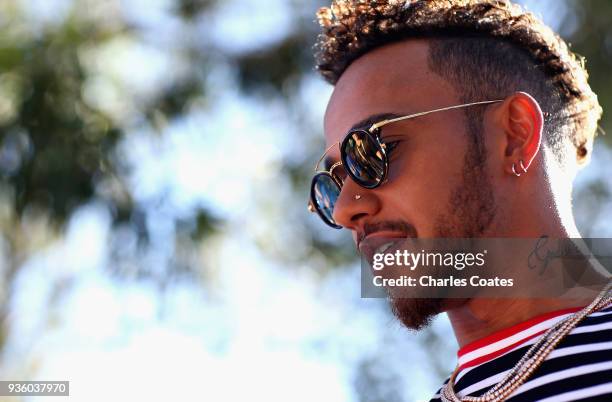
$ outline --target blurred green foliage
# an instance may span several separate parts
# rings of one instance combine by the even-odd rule
[[[24,32],[24,25],[28,23],[17,7],[5,7],[11,22],[0,26],[0,123],[0,182],[4,195],[3,199],[19,218],[29,209],[43,214],[60,227],[76,208],[96,198],[101,199],[113,210],[115,223],[127,222],[138,223],[129,187],[125,181],[126,167],[114,154],[117,144],[126,134],[126,128],[119,118],[102,109],[87,96],[87,85],[92,78],[83,61],[83,53],[109,43],[114,39],[139,35],[138,30],[125,21],[116,21],[111,25],[104,21],[96,22],[82,16],[76,4],[69,17],[61,25],[41,27],[43,32]],[[156,96],[139,105],[138,115],[129,118],[146,120],[140,124],[159,128],[160,123],[181,116],[191,101],[205,96],[204,76],[198,66],[199,59],[194,61],[194,68],[179,80],[154,92]],[[187,0],[178,3],[174,10],[182,18],[189,20],[210,8],[214,2]],[[194,233],[199,237],[214,229],[212,217],[201,211],[199,221],[210,223],[200,224]],[[99,191],[101,183],[109,187],[110,182],[113,192]]]
[[[612,119],[608,112],[612,106],[612,54],[612,2],[605,0],[573,0],[568,3],[570,11],[561,23],[561,29],[568,27],[574,27],[570,36],[565,38],[570,44],[573,51],[585,57],[587,69],[590,75],[589,82],[594,91],[597,95],[604,110],[603,118],[599,125],[609,134],[612,130]],[[606,135],[601,138],[608,146],[612,145],[612,135]]]
[[[122,84],[95,71],[113,63],[102,50],[122,42],[142,43],[147,41],[145,29],[115,13],[110,3],[98,5],[94,2],[74,1],[59,21],[38,20],[24,10],[28,8],[16,1],[8,1],[0,3],[0,232],[4,263],[0,283],[0,321],[2,325],[1,346],[7,330],[6,319],[14,282],[20,266],[43,247],[61,236],[66,223],[78,208],[93,202],[101,202],[111,213],[112,227],[127,228],[138,237],[138,250],[146,250],[150,245],[152,227],[147,221],[148,207],[135,201],[129,179],[130,169],[117,150],[132,128],[144,127],[161,135],[167,122],[183,116],[187,107],[195,101],[206,98],[206,52],[194,51],[192,42],[179,43],[173,50],[192,67],[182,74],[171,74],[172,79],[148,92],[148,98],[131,98],[130,88],[121,88]],[[196,245],[219,228],[220,220],[204,208],[195,208],[189,216],[174,219],[176,241]],[[170,12],[184,24],[186,32],[197,17],[210,11],[214,1],[185,0],[177,3]],[[167,273],[156,276],[162,282],[176,273],[188,271],[184,262],[178,259],[169,264]],[[106,89],[115,90],[116,113],[105,105]],[[151,277],[148,266],[141,263],[134,277]],[[110,273],[126,276],[122,268],[130,264],[110,264]],[[111,258],[120,260],[125,256],[111,249]]]
[[[109,116],[89,106],[82,98],[82,88],[85,74],[78,60],[77,49],[83,38],[68,26],[61,31],[42,38],[10,47],[4,45],[0,50],[0,81],[3,89],[4,107],[0,129],[2,136],[2,147],[0,159],[0,175],[3,185],[13,194],[14,208],[19,216],[27,208],[43,209],[58,221],[63,221],[74,208],[94,196],[95,180],[114,173],[114,167],[110,160],[110,154],[122,133]]]
[[[40,32],[24,33],[21,24],[27,23],[19,13],[19,7],[5,7],[12,21],[0,26],[0,83],[0,184],[3,188],[4,200],[19,218],[27,210],[38,211],[49,217],[51,222],[61,225],[75,208],[96,198],[102,198],[112,209],[116,223],[128,222],[137,226],[139,221],[129,187],[125,182],[125,168],[112,152],[126,132],[124,125],[114,116],[86,98],[85,92],[89,71],[84,67],[81,54],[84,49],[101,45],[123,35],[140,35],[138,29],[125,20],[110,24],[82,17],[77,7],[62,24],[46,27]],[[205,45],[186,42],[182,51],[191,54],[192,69],[179,80],[157,91],[154,98],[141,105],[140,115],[153,127],[163,130],[159,123],[181,115],[193,99],[207,99],[205,78],[212,65],[220,60],[236,67],[238,82],[245,95],[266,93],[289,102],[296,96],[301,78],[314,74],[312,63],[312,47],[318,28],[313,18],[315,9],[323,4],[319,1],[294,3],[300,10],[293,28],[287,36],[265,48],[243,53],[224,53],[222,48],[209,43]],[[575,51],[586,57],[592,84],[606,111],[612,102],[612,32],[612,3],[605,0],[568,1],[570,8],[561,27],[572,27],[568,40]],[[171,10],[187,24],[196,24],[199,18],[214,12],[215,2],[202,0],[180,0]],[[287,159],[285,167],[297,192],[304,193],[308,183],[308,167]],[[221,223],[207,211],[201,209],[194,234],[201,239]],[[328,255],[337,244],[322,242],[316,246]],[[306,151],[315,156],[322,141],[312,141]],[[100,183],[112,183],[113,192],[100,194]],[[609,117],[605,115],[601,125],[607,132],[612,126]],[[303,129],[320,138],[320,130],[304,125]],[[138,232],[146,239],[148,229],[141,227]],[[220,57],[208,58],[208,54],[215,54]]]

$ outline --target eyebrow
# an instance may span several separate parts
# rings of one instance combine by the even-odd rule
[[[373,114],[363,119],[356,123],[351,127],[350,131],[358,129],[368,129],[372,125],[383,120],[389,119],[396,118],[403,116],[404,115],[396,113],[392,113],[386,112],[388,113],[381,113]]]
[[[367,130],[372,125],[383,120],[389,119],[396,118],[403,116],[402,114],[386,112],[387,113],[378,113],[370,115],[354,124],[349,130],[349,132],[355,130],[359,129],[363,129]],[[331,166],[336,163],[336,159],[330,156],[325,156],[323,163],[323,167],[327,172]]]

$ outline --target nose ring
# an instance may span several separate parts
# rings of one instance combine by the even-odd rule
[[[354,198],[356,199],[354,200],[358,200],[362,197],[360,196],[362,195],[356,194]]]

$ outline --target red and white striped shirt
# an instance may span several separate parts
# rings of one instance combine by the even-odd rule
[[[532,402],[536,401],[555,402],[571,401],[612,402],[612,305],[588,316],[571,331],[548,356],[542,364],[506,401],[512,402]],[[481,395],[500,381],[514,366],[543,333],[556,323],[581,309],[575,308],[547,313],[495,333],[462,347],[458,352],[458,362],[460,370],[455,381],[454,389],[460,397]],[[440,401],[439,391],[430,402]]]

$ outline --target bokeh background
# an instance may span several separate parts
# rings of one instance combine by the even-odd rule
[[[313,71],[312,48],[318,29],[313,17],[324,0],[0,0],[0,376],[2,380],[69,380],[71,396],[53,401],[345,401],[427,401],[455,365],[456,344],[446,317],[439,317],[429,329],[415,335],[394,322],[384,300],[360,299],[358,258],[349,234],[328,229],[306,211],[307,188],[314,162],[323,150],[322,115],[332,88]],[[535,0],[522,2],[571,42],[574,51],[586,57],[593,87],[606,111],[612,107],[612,1],[606,0]],[[592,163],[580,175],[575,192],[575,213],[583,236],[612,237],[611,135],[598,137]],[[43,401],[46,397],[0,397],[0,401]],[[612,133],[612,121],[607,113],[600,126]]]

